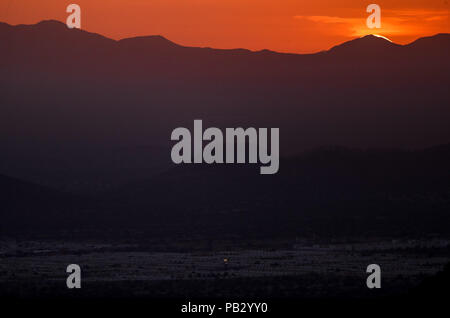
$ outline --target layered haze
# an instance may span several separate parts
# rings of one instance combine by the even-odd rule
[[[423,276],[436,274],[448,262],[450,229],[450,93],[450,35],[442,33],[399,44],[375,35],[359,36],[316,54],[287,54],[268,50],[222,49],[183,46],[160,35],[115,39],[71,28],[58,21],[48,20],[30,25],[0,24],[0,279],[2,297],[38,299],[72,300],[73,290],[66,289],[66,264],[79,263],[83,269],[83,290],[75,298],[141,298],[146,309],[172,297],[206,297],[280,299],[383,299],[419,291],[430,299],[445,295],[448,269],[427,286]],[[192,130],[194,119],[201,119],[204,127],[280,128],[280,171],[273,175],[259,175],[259,165],[174,165],[170,158],[172,130],[181,126]],[[365,287],[367,264],[382,264],[383,288],[379,294]]]
[[[304,55],[276,53],[271,51],[225,50],[181,46],[160,36],[137,37],[118,41],[84,31],[68,29],[64,24],[54,21],[44,21],[34,25],[0,25],[2,41],[0,78],[2,93],[0,144],[6,150],[0,168],[7,174],[47,184],[84,183],[84,179],[105,184],[145,177],[167,166],[170,161],[170,132],[177,127],[191,127],[194,119],[202,119],[205,127],[280,127],[281,156],[293,155],[314,148],[331,145],[365,148],[392,148],[415,149],[447,143],[450,139],[450,97],[448,93],[450,36],[442,34],[419,39],[407,45],[399,45],[375,36],[367,36],[349,41],[321,53]]]

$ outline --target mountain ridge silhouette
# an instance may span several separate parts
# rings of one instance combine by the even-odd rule
[[[304,55],[319,54],[323,52],[330,52],[343,47],[347,47],[354,45],[359,46],[360,43],[371,43],[372,49],[374,43],[386,47],[404,47],[413,46],[423,41],[427,41],[428,43],[434,39],[444,39],[450,41],[450,33],[440,33],[433,35],[419,38],[407,44],[402,45],[391,42],[381,37],[371,34],[370,34],[335,45],[329,49],[311,53],[292,53],[278,52],[268,49],[256,50],[254,51],[243,48],[225,49],[205,47],[186,46],[178,44],[168,39],[161,35],[149,35],[128,37],[117,40],[112,39],[95,32],[92,32],[81,29],[70,29],[62,22],[55,20],[44,20],[34,24],[21,24],[13,25],[0,21],[0,28],[4,27],[16,28],[24,30],[36,27],[40,28],[42,30],[60,30],[81,32],[86,35],[93,35],[101,37],[117,43],[135,42],[148,43],[153,42],[152,44],[158,43],[160,45],[165,45],[174,48],[197,48],[230,51],[242,51],[255,53],[268,52],[280,54],[299,55]]]
[[[418,235],[432,231],[448,236],[448,219],[450,172],[446,169],[450,156],[450,143],[417,151],[352,149],[340,147],[330,147],[304,153],[295,157],[283,159],[283,171],[264,179],[259,176],[255,165],[227,166],[177,166],[151,178],[142,180],[96,196],[75,196],[12,178],[0,175],[0,189],[9,197],[1,203],[2,233],[46,233],[50,235],[66,231],[87,230],[101,235],[102,231],[131,229],[147,231],[150,236],[170,236],[179,234],[216,236],[235,234],[243,237],[297,235],[313,232],[325,235],[341,234],[346,235]]]
[[[362,148],[387,148],[418,149],[450,142],[450,98],[448,91],[450,80],[450,35],[440,34],[400,46],[380,38],[368,36],[345,43],[329,51],[312,54],[292,54],[240,49],[228,50],[180,46],[160,36],[140,37],[116,41],[86,31],[71,29],[61,22],[47,21],[39,24],[12,26],[0,23],[0,35],[4,49],[0,51],[0,96],[2,103],[0,110],[0,145],[6,154],[0,157],[0,172],[45,184],[82,184],[86,181],[109,185],[111,177],[119,175],[121,180],[132,181],[133,177],[155,173],[148,168],[156,163],[170,164],[171,132],[176,127],[191,127],[194,119],[202,119],[206,127],[279,127],[281,134],[280,152],[282,156],[290,156],[306,150],[328,145]],[[117,152],[106,150],[120,148],[141,149],[144,144],[166,150]],[[38,160],[39,164],[30,164],[30,158]]]

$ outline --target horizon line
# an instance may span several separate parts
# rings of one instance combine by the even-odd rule
[[[81,28],[76,30],[87,33],[103,37],[104,38],[115,42],[119,42],[124,40],[151,37],[159,37],[180,47],[189,48],[201,48],[226,51],[241,50],[257,53],[266,51],[279,54],[298,55],[312,55],[328,51],[340,45],[369,36],[373,36],[397,46],[407,46],[421,39],[434,37],[440,35],[450,35],[450,33],[445,32],[441,32],[426,36],[419,37],[409,43],[403,44],[397,43],[382,35],[377,33],[373,33],[357,37],[354,37],[349,40],[332,45],[329,49],[324,49],[317,51],[307,53],[289,52],[284,52],[276,51],[267,48],[258,50],[247,49],[243,47],[227,48],[221,48],[206,46],[189,46],[177,43],[160,34],[139,35],[115,39],[102,34]],[[38,22],[29,24],[22,23],[16,24],[11,24],[0,20],[0,24],[5,24],[11,27],[28,26],[35,26],[42,23],[49,22],[54,22],[65,26],[69,30],[74,30],[67,27],[66,23],[55,19],[43,19]]]

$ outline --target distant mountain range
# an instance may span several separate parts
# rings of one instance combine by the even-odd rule
[[[202,119],[205,126],[228,127],[280,127],[282,156],[291,156],[306,150],[329,145],[365,148],[421,148],[448,143],[450,139],[450,58],[450,34],[441,34],[419,39],[407,45],[398,45],[376,36],[367,36],[344,43],[326,51],[313,54],[285,54],[266,50],[255,52],[243,49],[225,50],[180,46],[160,36],[139,37],[116,41],[97,34],[67,28],[65,24],[55,21],[44,21],[33,25],[10,25],[0,22],[0,147],[4,150],[0,160],[0,172],[41,183],[73,189],[96,185],[100,188],[149,177],[170,165],[170,132],[178,126],[191,127],[194,119]]]
[[[34,232],[43,232],[50,229],[58,229],[62,226],[67,227],[71,220],[68,211],[75,208],[74,202],[77,197],[46,187],[6,176],[0,174],[0,191],[2,194],[0,202],[0,234],[9,233],[19,229],[22,234],[26,234],[27,231]]]
[[[245,165],[236,167],[228,166],[178,166],[145,180],[133,183],[98,196],[74,196],[0,175],[0,189],[6,196],[2,199],[0,209],[0,234],[41,235],[80,235],[89,237],[108,235],[110,239],[124,235],[172,238],[183,238],[204,237],[209,239],[218,238],[268,238],[318,235],[324,237],[355,236],[373,237],[384,236],[402,236],[449,235],[450,213],[450,171],[447,166],[450,159],[450,144],[418,151],[374,150],[366,151],[336,147],[320,149],[295,157],[283,159],[284,165],[279,174],[261,177],[255,167]]]

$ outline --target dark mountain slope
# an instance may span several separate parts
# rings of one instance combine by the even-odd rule
[[[280,127],[281,151],[284,156],[291,156],[308,149],[330,145],[353,147],[421,148],[450,142],[450,98],[448,91],[450,80],[449,35],[437,35],[402,47],[380,38],[368,36],[345,43],[327,52],[306,55],[277,53],[268,51],[228,50],[182,47],[158,36],[144,37],[115,41],[84,31],[68,29],[62,22],[46,21],[32,26],[0,25],[1,48],[0,53],[0,146],[9,151],[0,158],[0,173],[53,184],[55,171],[68,184],[91,182],[108,183],[104,176],[129,171],[130,179],[122,178],[124,182],[131,181],[135,176],[150,177],[147,167],[157,162],[170,163],[170,132],[177,127],[191,127],[194,119],[203,119],[205,127]],[[75,153],[90,153],[89,158],[99,158],[117,148],[143,149],[142,145],[161,149],[160,153],[152,153],[151,163],[143,160],[138,165],[133,158],[148,156],[135,150],[134,156],[116,163],[113,158],[105,158],[104,169],[100,169],[89,159],[72,160]],[[22,175],[30,166],[28,159],[36,155],[37,148],[46,167],[35,165],[37,171]],[[65,153],[65,159],[54,159],[56,153]],[[85,171],[73,177],[69,171]]]
[[[69,229],[80,229],[84,228],[83,224],[89,224],[85,213],[88,199],[64,193],[42,186],[6,176],[0,175],[0,236],[5,234],[18,233],[22,235],[30,235],[38,233],[42,235],[58,232]],[[95,216],[92,216],[92,220],[96,220]]]
[[[7,177],[0,177],[0,190],[7,195],[1,201],[1,233],[54,235],[64,233],[76,233],[93,237],[107,235],[113,238],[124,233],[141,233],[146,236],[157,237],[203,237],[207,238],[234,237],[248,238],[253,237],[271,238],[286,236],[318,235],[325,236],[384,236],[408,235],[417,236],[434,234],[449,235],[450,213],[450,171],[447,166],[450,159],[450,149],[449,144],[421,151],[365,150],[342,148],[327,148],[305,153],[299,156],[281,160],[280,172],[276,175],[260,176],[258,166],[233,166],[221,165],[177,166],[148,180],[141,181],[95,198],[75,197]]]
[[[450,170],[447,166],[450,147],[447,145],[422,151],[369,150],[365,151],[342,148],[321,149],[293,158],[282,160],[280,174],[261,177],[257,166],[179,166],[150,180],[140,182],[117,191],[103,198],[103,205],[111,223],[167,234],[176,229],[187,235],[194,228],[204,234],[269,235],[301,235],[307,233],[358,235],[370,234],[375,235],[437,233],[448,235],[448,225],[450,221]]]

